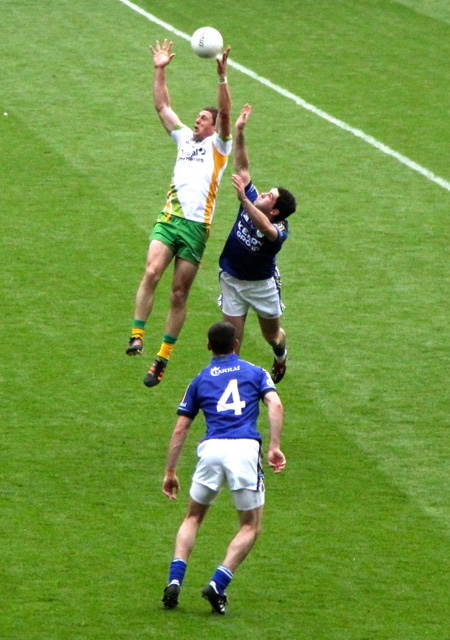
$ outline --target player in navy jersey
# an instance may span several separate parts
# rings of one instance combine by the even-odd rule
[[[274,359],[271,373],[273,380],[277,383],[283,378],[286,368],[286,334],[279,324],[283,309],[280,296],[280,279],[276,264],[276,256],[288,236],[289,227],[287,217],[295,211],[296,205],[295,199],[291,193],[282,187],[274,187],[268,192],[259,194],[251,181],[249,163],[244,137],[244,130],[251,112],[251,106],[246,104],[236,122],[234,160],[236,173],[232,179],[241,203],[235,223],[229,235],[219,260],[220,267],[221,305],[224,319],[235,326],[237,340],[242,344],[245,323],[249,307],[253,308],[257,314],[263,336],[273,349]]]
[[[169,444],[163,487],[164,494],[171,500],[175,499],[180,487],[176,473],[177,462],[192,422],[201,409],[206,423],[206,433],[197,450],[199,459],[192,480],[187,513],[177,533],[174,555],[170,568],[168,584],[164,590],[163,603],[169,610],[177,606],[188,559],[194,547],[197,531],[210,505],[226,483],[230,488],[240,520],[239,531],[230,543],[223,561],[201,593],[210,603],[215,613],[224,614],[227,601],[225,590],[232,578],[234,572],[250,551],[260,531],[265,493],[261,460],[261,436],[257,429],[260,399],[267,406],[270,436],[268,451],[268,463],[277,474],[285,468],[285,458],[280,448],[280,437],[282,428],[283,408],[274,384],[268,372],[239,358],[236,354],[238,343],[234,326],[229,323],[216,323],[208,330],[208,348],[214,354],[211,362],[189,385],[177,411],[179,416]]]

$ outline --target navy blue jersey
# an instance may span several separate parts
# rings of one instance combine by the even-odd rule
[[[211,363],[196,376],[187,388],[185,395],[178,407],[177,414],[194,419],[200,409],[204,412],[207,429],[204,440],[212,438],[223,438],[232,439],[241,438],[254,439],[261,442],[261,436],[257,430],[257,421],[259,414],[259,401],[270,391],[276,391],[276,387],[267,371],[241,359],[237,355],[233,354],[225,356],[213,357]]]
[[[285,220],[275,223],[278,233],[278,237],[274,242],[267,239],[255,226],[241,205],[234,225],[229,235],[219,260],[219,264],[222,269],[234,277],[243,280],[264,280],[273,276],[276,268],[276,257],[288,235],[288,222]],[[251,180],[244,190],[247,197],[252,203],[256,200],[258,193]]]

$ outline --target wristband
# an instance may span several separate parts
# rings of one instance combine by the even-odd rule
[[[226,84],[227,82],[227,76],[219,76],[219,84]]]

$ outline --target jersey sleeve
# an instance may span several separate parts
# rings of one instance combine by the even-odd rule
[[[274,224],[275,228],[277,229],[278,235],[277,239],[275,241],[276,245],[280,247],[280,249],[282,245],[287,238],[288,234],[288,227],[287,223],[283,220],[282,221],[276,222]]]
[[[191,137],[193,134],[192,130],[188,127],[184,125],[180,125],[173,129],[170,135],[173,140],[174,140],[178,147],[182,141],[183,141],[187,138]]]
[[[232,148],[232,138],[225,140],[216,132],[212,135],[212,141],[217,150],[221,155],[225,156],[229,156],[231,152]]]
[[[245,189],[245,193],[246,197],[250,200],[250,202],[254,203],[258,196],[258,192],[252,181],[251,181],[246,185]]]
[[[272,379],[268,371],[260,367],[260,385],[259,389],[260,397],[263,398],[267,392],[272,391],[277,391],[275,384]]]
[[[178,415],[187,416],[193,420],[196,416],[199,410],[198,400],[197,393],[197,386],[198,378],[195,378],[188,386],[186,390],[183,398],[178,406],[177,413]]]

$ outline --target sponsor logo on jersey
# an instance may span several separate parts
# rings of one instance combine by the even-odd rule
[[[262,246],[263,242],[258,238],[252,235],[249,230],[241,220],[239,220],[237,225],[236,234],[237,238],[247,247],[256,252],[260,250]],[[264,234],[261,234],[261,237],[264,237]]]
[[[224,373],[234,372],[240,370],[240,365],[236,366],[222,368],[220,367],[211,367],[210,372],[211,376],[218,376]]]
[[[204,147],[200,147],[194,146],[188,141],[182,149],[178,158],[178,160],[183,161],[193,161],[204,162],[204,157],[206,153],[206,149]]]

